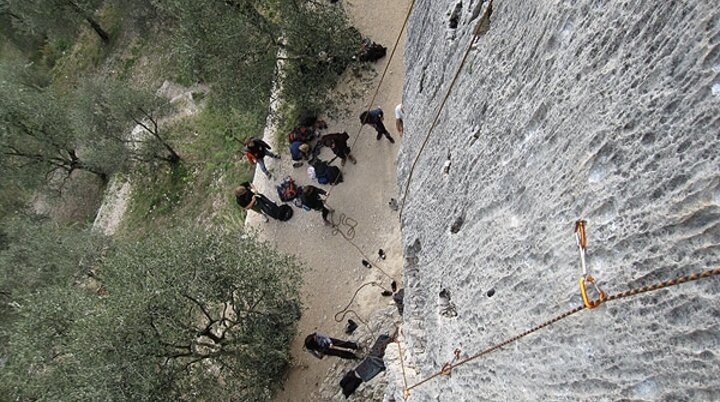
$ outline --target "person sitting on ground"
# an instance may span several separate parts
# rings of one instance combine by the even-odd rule
[[[362,37],[358,51],[355,54],[352,59],[354,60],[358,60],[362,62],[373,62],[385,57],[387,52],[387,48],[377,43],[366,37]]]
[[[324,190],[311,185],[307,185],[302,188],[300,199],[303,205],[313,210],[320,211],[322,212],[322,217],[326,225],[332,225],[332,222],[328,220],[328,215],[335,211],[331,208],[327,207],[322,197],[327,194]]]
[[[309,160],[311,151],[310,145],[304,142],[300,141],[293,141],[290,145],[290,151],[292,160],[294,161]]]
[[[243,144],[245,145],[244,152],[251,164],[257,164],[270,180],[272,177],[271,173],[268,171],[264,162],[264,158],[266,155],[275,159],[280,159],[280,156],[270,151],[271,147],[265,142],[254,137],[248,137]]]
[[[361,124],[368,124],[372,126],[377,132],[376,139],[379,141],[383,135],[392,143],[394,143],[394,140],[383,124],[383,120],[384,114],[381,108],[377,106],[377,108],[367,111],[361,112],[360,118]]]
[[[298,122],[299,126],[309,128],[316,132],[322,129],[327,129],[327,123],[323,120],[318,118],[318,116],[314,113],[306,111],[299,116]]]
[[[269,220],[266,214],[262,210],[256,196],[257,190],[251,183],[246,181],[236,188],[234,192],[237,204],[243,208],[247,210],[251,210],[263,216],[265,223]]]
[[[359,347],[356,343],[332,338],[319,333],[312,333],[305,338],[304,346],[307,350],[316,357],[321,359],[326,355],[339,357],[345,359],[359,359],[360,357],[350,350],[358,351]]]
[[[347,158],[354,164],[358,163],[352,154],[351,156],[351,150],[347,143],[349,136],[346,131],[342,133],[334,133],[321,136],[320,143],[330,148],[337,157],[341,159],[341,165],[344,166]]]
[[[404,117],[404,113],[403,104],[401,103],[396,106],[395,111],[396,125],[396,129],[401,137],[404,133],[404,123],[403,121]]]

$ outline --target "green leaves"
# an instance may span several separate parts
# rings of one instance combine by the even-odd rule
[[[25,292],[16,297],[18,307],[11,327],[7,328],[7,366],[0,374],[0,390],[12,399],[71,400],[229,400],[264,401],[289,361],[288,349],[299,314],[300,267],[292,258],[282,255],[250,236],[231,233],[220,229],[181,227],[142,241],[122,242],[104,251],[100,260],[96,251],[79,258],[76,252],[34,256],[35,248],[23,249],[21,245],[37,231],[51,233],[62,228],[47,226],[21,232],[6,240],[10,247],[0,252],[0,263],[19,258],[25,261],[26,272],[43,265],[41,256],[60,268],[55,279],[25,288],[23,283],[15,280],[11,283]],[[72,268],[81,261],[96,261],[93,272],[103,285],[99,294],[86,290]],[[36,241],[46,241],[41,235]]]

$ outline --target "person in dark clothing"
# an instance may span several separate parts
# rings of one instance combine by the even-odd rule
[[[304,142],[300,141],[295,141],[290,144],[290,149],[291,157],[293,161],[298,161],[305,160],[309,159],[311,153],[311,149],[310,145]]]
[[[263,141],[254,137],[248,137],[244,143],[245,147],[244,149],[245,155],[252,164],[258,163],[257,164],[270,180],[272,176],[267,169],[264,162],[264,157],[267,156],[277,159],[281,157],[270,151],[271,147]]]
[[[311,209],[321,211],[324,222],[328,225],[332,225],[332,222],[327,219],[328,215],[332,213],[334,210],[326,206],[321,196],[327,193],[323,190],[311,185],[304,186],[300,197],[302,204]]]
[[[314,333],[307,336],[304,343],[306,349],[316,357],[321,358],[325,355],[335,356],[346,359],[359,359],[359,356],[349,350],[358,350],[359,348],[356,343],[332,338],[319,333]]]
[[[321,144],[330,148],[336,156],[341,159],[341,165],[344,166],[348,158],[355,165],[357,162],[353,155],[351,155],[351,150],[347,143],[349,136],[346,131],[342,133],[335,133],[323,135],[320,140]]]
[[[251,210],[257,213],[262,215],[265,221],[268,222],[268,218],[261,208],[259,203],[257,202],[256,191],[255,187],[251,183],[246,181],[236,188],[234,192],[236,199],[237,204],[243,208],[247,210]]]
[[[360,116],[361,124],[368,124],[375,128],[377,132],[376,140],[380,140],[383,135],[392,143],[396,142],[384,126],[383,121],[384,114],[381,108],[377,107],[377,108],[367,111],[362,112]]]

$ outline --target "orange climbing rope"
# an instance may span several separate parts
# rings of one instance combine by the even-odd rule
[[[469,357],[449,365],[444,365],[442,369],[416,383],[409,386],[405,386],[403,393],[406,400],[409,395],[410,391],[447,372],[499,349],[537,331],[588,308],[583,304],[546,321],[522,333],[505,340]],[[685,283],[720,275],[720,268],[716,268],[700,272],[682,276],[672,279],[641,287],[631,289],[613,294],[607,296],[604,302],[608,302],[631,297],[644,293],[658,290]],[[592,302],[599,304],[602,303],[599,299]],[[406,378],[404,378],[405,384],[407,384]]]
[[[440,105],[421,145],[419,150],[412,163],[408,177],[406,181],[401,203],[399,215],[401,220],[405,206],[410,184],[419,158],[426,146],[443,110],[455,84],[466,62],[473,45],[476,39],[487,31],[487,23],[489,23],[489,18],[492,12],[492,0],[490,0],[482,16],[476,24],[472,38],[471,38],[460,63]]]
[[[416,0],[412,0],[410,5],[406,13],[403,24],[397,36],[389,57],[370,101],[364,111],[369,111],[374,103],[388,71],[400,41],[403,33],[405,30]],[[358,140],[364,125],[365,124],[361,124],[357,131],[357,132],[350,148],[353,148]],[[326,194],[328,199],[331,193],[332,193],[333,187],[331,187]]]
[[[382,74],[377,86],[372,97],[365,110],[366,111],[370,111],[374,103],[383,82],[391,64],[393,58],[395,54],[403,33],[405,30],[415,3],[415,0],[412,0],[410,5],[408,9],[402,26],[397,36],[391,52]],[[354,140],[351,146],[354,146],[358,139],[364,125],[362,123],[357,132]]]

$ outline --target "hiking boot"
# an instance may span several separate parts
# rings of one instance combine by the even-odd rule
[[[389,141],[393,144],[395,143],[395,141],[392,136],[388,135],[387,137]]]
[[[272,180],[272,173],[268,172],[266,176],[267,176],[268,180]]]
[[[303,162],[299,161],[300,162],[295,162],[292,164],[293,168],[297,168],[303,166]]]
[[[348,155],[348,159],[350,159],[350,160],[353,164],[357,164],[357,161],[354,156],[350,155]]]

